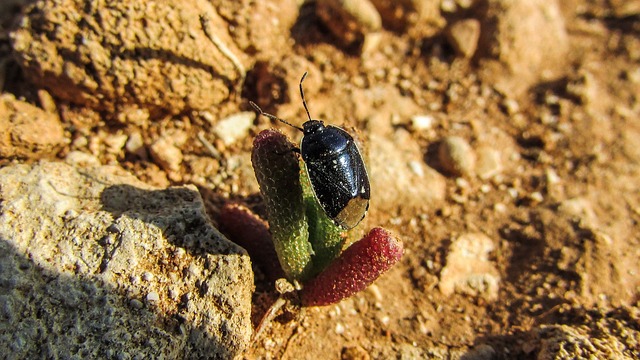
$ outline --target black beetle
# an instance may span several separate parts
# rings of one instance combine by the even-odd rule
[[[327,216],[340,226],[348,230],[359,224],[366,214],[369,207],[370,191],[370,185],[367,172],[361,155],[354,140],[345,130],[331,125],[325,126],[322,121],[311,119],[303,91],[302,84],[308,73],[304,72],[299,84],[302,100],[308,119],[301,128],[275,116],[264,112],[255,103],[249,102],[259,113],[273,120],[278,120],[303,132],[303,136],[299,151],[304,161],[309,179],[315,195]]]

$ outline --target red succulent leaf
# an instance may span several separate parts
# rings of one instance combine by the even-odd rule
[[[399,261],[403,253],[403,245],[401,241],[395,238],[387,231],[381,228],[373,228],[364,238],[353,244],[346,250],[320,274],[305,284],[301,294],[302,304],[306,306],[323,306],[336,303],[364,289],[372,283],[382,274]]]
[[[258,264],[268,278],[273,281],[279,278],[284,277],[284,273],[279,263],[278,259],[267,224],[244,206],[237,204],[226,204],[221,210],[219,220],[223,233],[228,236],[230,240],[243,247],[248,253],[251,259]]]

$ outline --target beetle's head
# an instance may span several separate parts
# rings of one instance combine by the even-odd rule
[[[319,120],[308,120],[310,121],[306,121],[303,125],[303,132],[305,135],[308,134],[312,134],[323,130],[325,127],[323,122]]]

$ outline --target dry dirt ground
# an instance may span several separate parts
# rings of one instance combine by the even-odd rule
[[[54,90],[55,82],[34,80],[29,61],[15,54],[9,33],[24,3],[10,4],[2,19],[1,58],[4,96],[12,95],[43,110],[57,112],[63,131],[50,144],[22,141],[3,149],[2,164],[90,154],[102,164],[118,164],[146,182],[160,186],[193,182],[199,187],[215,223],[220,206],[230,200],[243,202],[260,213],[264,212],[249,162],[252,139],[261,129],[276,127],[298,140],[300,135],[283,125],[257,117],[240,137],[227,143],[212,133],[219,119],[250,109],[247,101],[254,100],[269,111],[296,123],[306,118],[296,89],[302,72],[311,72],[305,84],[312,116],[355,131],[368,151],[372,177],[391,168],[391,175],[372,181],[373,197],[364,228],[384,226],[403,240],[406,251],[402,260],[369,289],[335,306],[285,310],[270,323],[244,354],[245,358],[327,359],[412,358],[563,358],[558,343],[568,348],[567,356],[638,357],[640,291],[640,191],[640,6],[625,1],[575,0],[561,3],[537,1],[543,7],[557,8],[564,37],[544,38],[557,25],[550,16],[519,31],[519,24],[536,18],[535,12],[523,18],[491,8],[494,1],[454,2],[450,11],[441,10],[428,27],[398,25],[384,17],[380,30],[363,30],[366,41],[343,44],[351,38],[331,33],[331,22],[320,18],[313,2],[297,7],[294,1],[269,1],[264,4],[213,2],[228,28],[247,73],[242,89],[202,111],[189,102],[180,103],[181,111],[170,112],[152,100],[130,102],[155,105],[142,115],[127,107],[101,108],[90,101],[70,101],[68,92]],[[276,294],[257,267],[253,314],[256,324]],[[438,153],[449,136],[461,137],[470,147],[458,147],[464,172],[447,171],[446,156]],[[452,24],[464,19],[475,19],[481,24],[477,48],[454,33]],[[490,241],[469,259],[455,252],[459,239],[483,233]],[[474,288],[443,284],[450,272],[479,279]],[[163,154],[152,145],[168,140],[179,155]],[[377,145],[402,154],[394,156],[374,151]],[[269,23],[274,17],[281,16],[277,27]]]

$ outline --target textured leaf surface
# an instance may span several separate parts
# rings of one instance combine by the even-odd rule
[[[381,228],[374,228],[361,240],[353,244],[343,252],[341,256],[332,263],[316,277],[307,283],[301,293],[303,306],[322,306],[336,303],[364,289],[401,259],[403,252],[403,246],[400,240],[392,237],[390,233]]]
[[[266,223],[245,207],[237,204],[227,204],[221,210],[219,218],[222,230],[229,239],[247,250],[253,262],[257,263],[269,279],[274,281],[285,276],[279,263],[270,232]]]
[[[274,244],[282,268],[290,280],[305,280],[310,274],[312,270],[312,264],[311,255],[313,250],[308,240],[308,228],[302,187],[300,183],[300,170],[298,157],[293,150],[293,146],[282,133],[274,130],[264,130],[254,140],[252,155],[252,161],[257,180],[267,208],[268,218]]]

